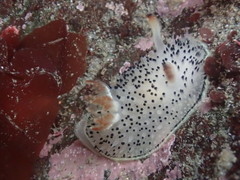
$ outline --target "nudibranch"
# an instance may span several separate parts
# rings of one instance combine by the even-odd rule
[[[159,148],[175,130],[179,128],[189,117],[206,93],[207,85],[207,79],[203,69],[205,59],[209,54],[207,46],[189,35],[182,37],[163,38],[161,34],[161,27],[156,17],[150,14],[147,18],[152,30],[154,43],[156,50],[150,52],[127,70],[118,76],[115,85],[109,86],[100,81],[88,81],[87,84],[91,89],[94,95],[85,95],[83,98],[87,105],[87,112],[85,118],[78,123],[75,128],[75,133],[82,143],[94,152],[114,160],[129,160],[140,159],[148,156]]]

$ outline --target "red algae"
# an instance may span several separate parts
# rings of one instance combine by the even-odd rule
[[[48,136],[51,127],[56,117],[59,108],[57,96],[67,92],[74,86],[78,77],[82,76],[86,68],[85,57],[87,49],[86,44],[86,40],[84,36],[80,34],[68,33],[66,29],[66,23],[62,20],[58,20],[50,23],[45,26],[36,29],[31,33],[20,40],[19,32],[14,26],[10,26],[1,32],[0,37],[0,63],[1,67],[0,76],[0,86],[1,90],[0,97],[0,115],[1,119],[0,124],[0,153],[2,157],[0,164],[0,168],[3,173],[0,174],[0,179],[30,179],[33,173],[34,165],[43,146]],[[75,75],[70,77],[69,73]]]
[[[1,32],[0,37],[1,39],[2,37],[4,41],[5,41],[8,48],[8,57],[12,57],[14,49],[17,47],[18,47],[20,39],[19,30],[14,26],[10,26],[6,28],[6,29]]]
[[[234,30],[232,31],[228,34],[227,38],[229,41],[233,41],[233,38],[237,35],[237,31]]]
[[[33,164],[36,160],[39,152],[43,144],[58,110],[57,94],[52,88],[54,80],[46,81],[46,76],[49,78],[46,74],[40,76],[36,76],[26,88],[22,86],[15,88],[11,88],[12,84],[8,85],[6,81],[1,82],[1,87],[2,91],[0,96],[1,100],[1,120],[0,127],[1,131],[0,136],[2,146],[0,149],[0,154],[5,158],[1,160],[0,166],[3,173],[0,177],[3,179],[16,179],[17,176],[20,179],[27,179],[31,176],[33,168]],[[43,94],[41,91],[47,90],[53,92],[51,93]],[[1,81],[3,80],[3,76],[1,76]],[[3,82],[6,88],[3,88]],[[17,97],[15,98],[9,98],[7,97]],[[12,112],[13,109],[14,115]]]
[[[214,103],[218,103],[219,104],[224,103],[224,102],[226,98],[224,91],[218,90],[212,90],[211,92],[210,90],[209,96],[212,102]]]
[[[57,72],[61,77],[61,88],[59,93],[62,94],[67,92],[72,89],[78,77],[82,76],[86,69],[85,57],[87,50],[87,44],[86,40],[84,36],[80,34],[71,33],[67,32],[66,27],[66,23],[62,20],[59,20],[51,22],[42,28],[37,28],[30,34],[23,39],[20,45],[21,48],[38,48],[46,52],[49,57],[54,65],[57,70]]]
[[[207,75],[212,78],[218,78],[220,74],[221,68],[219,61],[214,57],[212,56],[208,57],[207,58],[205,61],[204,70]]]
[[[231,130],[231,133],[237,136],[240,136],[240,125],[239,116],[240,114],[233,116],[229,118],[229,122],[232,124],[231,128],[230,132]]]
[[[208,43],[212,43],[214,38],[214,34],[215,34],[212,29],[202,27],[202,28],[199,29],[199,32],[203,42]]]
[[[13,6],[15,2],[15,0],[2,0],[0,3],[0,14],[2,15],[6,15],[10,12],[9,11]]]
[[[190,15],[189,19],[188,17],[187,20],[188,21],[192,23],[199,21],[199,20],[201,16],[202,15],[198,12],[195,13],[191,14],[193,15]]]
[[[8,58],[7,60],[8,54],[8,48],[5,40],[0,38],[0,56],[1,62],[0,60],[1,69],[5,67],[7,67],[8,63]]]
[[[43,27],[39,28],[37,28],[31,33],[23,38],[20,44],[20,47],[23,48],[35,47],[36,48],[44,47],[46,45],[51,44],[50,42],[54,43],[53,42],[53,41],[58,40],[62,38],[66,37],[67,33],[66,25],[65,21],[61,20],[58,20],[51,22]]]
[[[239,68],[237,66],[236,62],[240,57],[240,47],[236,42],[232,40],[233,38],[236,34],[233,30],[228,36],[228,40],[220,44],[216,49],[216,55],[220,57],[222,62],[223,67],[227,70],[230,71],[239,72]]]
[[[60,94],[67,92],[72,89],[76,82],[77,78],[83,75],[86,69],[86,64],[84,59],[86,55],[87,49],[87,45],[86,41],[85,36],[72,33],[68,33],[65,44],[63,52],[63,58],[61,66],[59,70],[61,75],[63,85],[61,89]]]
[[[227,78],[233,78],[235,79],[240,72],[240,68],[237,64],[237,62],[240,57],[240,47],[238,43],[238,40],[233,38],[237,35],[237,31],[232,31],[227,35],[227,40],[221,43],[216,47],[214,56],[211,56],[207,58],[205,63],[204,70],[207,75],[211,78],[215,80],[217,80],[221,77],[219,76],[222,75]],[[225,71],[225,74],[221,73]]]

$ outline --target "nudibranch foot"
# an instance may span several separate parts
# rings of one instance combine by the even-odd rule
[[[156,50],[149,52],[147,56],[142,57],[136,64],[118,76],[115,84],[109,87],[100,81],[88,81],[87,84],[91,86],[93,93],[83,98],[86,103],[88,113],[85,114],[83,119],[76,125],[75,132],[78,138],[92,151],[114,160],[129,160],[140,159],[148,156],[159,148],[168,138],[172,134],[184,123],[195,110],[200,101],[205,95],[207,87],[207,79],[203,69],[205,59],[209,54],[207,47],[205,44],[188,35],[181,37],[163,38],[161,32],[161,26],[156,17],[151,15],[147,17],[153,34],[153,39]]]

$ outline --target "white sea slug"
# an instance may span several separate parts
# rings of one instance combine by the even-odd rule
[[[155,16],[148,16],[148,20],[152,30],[154,43],[156,50],[152,51],[133,66],[123,73],[118,76],[116,84],[110,87],[99,81],[88,81],[87,84],[90,85],[93,91],[93,95],[88,95],[84,96],[84,100],[87,104],[87,115],[76,125],[75,132],[80,141],[91,150],[108,158],[116,160],[129,160],[138,159],[146,157],[159,148],[163,143],[189,116],[194,110],[198,103],[205,94],[206,86],[206,77],[203,70],[204,60],[209,54],[206,46],[201,42],[188,35],[184,37],[170,38],[166,39],[166,44],[161,34],[161,26]]]

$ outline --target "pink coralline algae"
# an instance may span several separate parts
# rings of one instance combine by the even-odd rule
[[[121,74],[126,71],[128,70],[128,68],[132,65],[128,62],[125,62],[121,68],[119,70],[120,75]]]
[[[149,49],[153,46],[153,42],[151,38],[147,37],[146,38],[142,38],[136,43],[134,47],[139,49],[143,51],[145,51]]]
[[[153,153],[150,157],[143,161],[138,160],[136,161],[132,161],[118,162],[107,159],[104,157],[94,154],[86,148],[78,141],[76,141],[71,145],[62,150],[60,153],[53,154],[50,158],[51,167],[49,173],[49,179],[52,180],[63,179],[65,178],[73,180],[97,180],[102,179],[107,176],[109,180],[113,180],[119,178],[119,180],[128,179],[140,179],[145,178],[156,171],[161,169],[168,164],[168,160],[171,154],[170,149],[175,140],[175,135],[171,135],[168,141],[157,152]]]
[[[166,175],[168,177],[163,180],[174,180],[182,177],[181,171],[179,165],[177,165],[174,167],[175,168],[171,170],[167,170]]]
[[[226,99],[226,98],[225,94],[223,90],[211,90],[208,95],[209,97],[204,99],[201,103],[198,109],[198,111],[202,114],[204,114],[208,112],[215,107],[221,105],[223,105]]]
[[[85,7],[84,6],[81,2],[78,2],[78,5],[76,7],[79,11],[83,11]]]
[[[204,114],[208,112],[212,109],[212,104],[210,98],[205,98],[200,105],[198,109],[198,111],[202,114]]]
[[[195,7],[203,5],[203,0],[184,0],[180,1],[174,0],[158,0],[157,5],[157,13],[161,16],[167,16],[174,17],[178,16],[182,13],[183,9],[188,8]]]
[[[124,15],[128,15],[128,11],[126,10],[125,9],[122,3],[118,4],[116,4],[112,2],[110,3],[106,3],[106,6],[105,7],[109,9],[114,11],[116,15],[120,16]]]
[[[63,137],[63,135],[64,129],[59,129],[61,130],[54,129],[54,133],[52,135],[51,132],[48,136],[48,138],[44,145],[44,146],[40,152],[39,157],[42,158],[48,156],[48,155],[51,150],[53,146],[54,145],[60,142],[61,142],[61,141]]]

